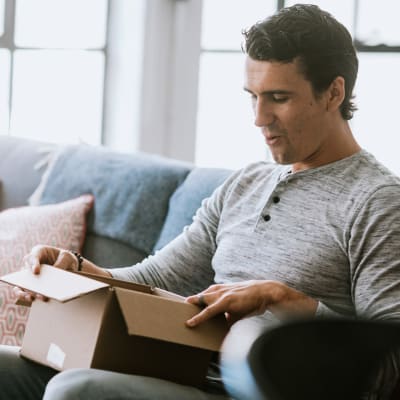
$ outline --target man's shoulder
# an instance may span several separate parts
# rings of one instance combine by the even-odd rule
[[[381,163],[371,154],[363,150],[359,157],[355,158],[354,162],[347,165],[343,172],[341,188],[340,189],[341,193],[346,195],[346,199],[351,199],[356,209],[359,209],[372,203],[376,202],[385,208],[384,204],[394,204],[400,196],[400,178]]]
[[[400,188],[400,177],[390,170],[380,162],[371,154],[364,150],[361,153],[357,163],[349,166],[349,170],[346,176],[347,179],[353,181],[353,184],[373,191],[378,189],[381,187],[392,186]]]

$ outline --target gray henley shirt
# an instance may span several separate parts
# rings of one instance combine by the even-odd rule
[[[182,234],[158,252],[137,265],[109,270],[115,278],[150,284],[185,296],[199,292],[214,283],[224,283],[255,279],[265,279],[279,281],[306,294],[319,301],[317,316],[331,315],[400,321],[400,258],[399,254],[400,234],[400,179],[384,167],[368,151],[362,150],[352,156],[317,168],[291,173],[289,166],[282,166],[267,162],[256,162],[232,174],[208,199],[204,200],[191,225],[185,228]],[[381,383],[398,375],[396,363],[385,368],[386,376]],[[268,311],[264,316],[255,317],[265,322],[272,319]]]

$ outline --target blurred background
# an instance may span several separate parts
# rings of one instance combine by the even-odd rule
[[[59,143],[83,142],[98,145],[102,144],[123,152],[144,151],[192,162],[199,166],[239,168],[249,162],[270,158],[262,137],[254,125],[249,96],[243,90],[243,70],[244,56],[241,50],[242,30],[279,9],[300,2],[287,0],[0,0],[0,134],[18,136]],[[400,157],[396,154],[400,146],[400,132],[397,122],[398,105],[397,96],[400,92],[400,30],[398,20],[400,5],[399,0],[320,0],[313,3],[330,12],[349,29],[355,41],[360,61],[359,77],[355,92],[358,109],[351,124],[357,140],[395,173],[400,174]]]

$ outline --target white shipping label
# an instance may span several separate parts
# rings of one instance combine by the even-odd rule
[[[64,353],[60,347],[53,343],[51,343],[48,350],[47,357],[47,361],[55,367],[61,369],[63,368],[64,363],[66,354]]]

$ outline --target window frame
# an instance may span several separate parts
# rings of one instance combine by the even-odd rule
[[[0,48],[4,48],[10,52],[10,69],[9,84],[8,107],[8,135],[11,134],[10,130],[13,96],[14,57],[16,51],[33,50],[31,51],[52,50],[55,48],[45,47],[16,46],[14,39],[15,37],[16,13],[16,0],[5,0],[4,9],[4,32],[2,36],[0,36]],[[104,59],[103,87],[102,98],[102,112],[100,124],[100,141],[102,145],[104,142],[104,136],[105,106],[106,101],[105,96],[106,80],[108,64],[108,33],[110,21],[109,17],[112,0],[108,0],[107,13],[107,17],[105,29],[105,42],[104,46],[93,48],[77,48],[77,50],[94,51],[103,53]],[[63,51],[63,49],[57,49],[57,51]]]
[[[132,11],[132,0],[108,0],[108,9],[105,47],[94,50],[104,52],[105,66],[103,88],[103,107],[101,137],[101,144],[118,150],[129,151],[144,151],[192,162],[194,157],[197,103],[197,89],[200,52],[201,14],[202,0],[135,0],[135,10]],[[5,33],[0,39],[0,46],[9,50],[11,54],[11,64],[9,98],[9,122],[11,117],[13,66],[14,51],[26,48],[14,45],[16,0],[5,0]],[[127,49],[121,50],[118,45],[122,41],[128,44]],[[135,44],[125,40],[133,37],[139,38]],[[120,28],[122,20],[124,28]]]
[[[141,11],[128,17],[144,24],[133,33],[128,29],[123,33],[128,37],[133,34],[140,37],[137,43],[129,47],[123,56],[118,48],[118,43],[121,39],[116,31],[123,11],[117,4],[125,2],[129,4],[130,0],[109,0],[105,45],[103,49],[105,60],[101,144],[120,150],[129,151],[143,151],[162,155],[194,163],[196,138],[199,71],[201,52],[240,52],[240,50],[215,49],[207,50],[201,48],[202,0],[134,0]],[[15,17],[16,0],[5,0],[4,35],[0,37],[0,46],[10,50],[10,75],[9,104],[11,113],[12,95],[13,61],[14,51],[22,48],[14,45]],[[377,46],[364,45],[355,38],[354,43],[358,52],[393,53],[400,53],[400,46],[381,45]],[[285,6],[285,0],[277,0],[277,10]],[[125,110],[116,110],[115,104],[126,104]],[[355,16],[360,0],[354,0]],[[121,65],[125,65],[123,74],[115,73],[121,69]],[[354,38],[356,21],[352,33]],[[129,75],[134,67],[135,71]]]
[[[389,45],[384,43],[379,45],[368,45],[363,43],[358,39],[356,35],[357,27],[357,23],[359,16],[359,8],[360,0],[353,0],[352,8],[353,10],[353,21],[351,33],[353,38],[353,42],[357,52],[360,53],[400,53],[400,46],[395,46]],[[201,54],[233,54],[231,53],[237,54],[243,52],[239,49],[217,48],[201,48],[200,50]],[[281,8],[285,7],[288,1],[282,0],[276,0],[276,11],[280,10]],[[266,159],[271,158],[267,154]],[[195,131],[194,135],[197,133]]]

